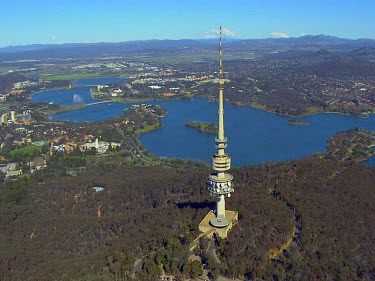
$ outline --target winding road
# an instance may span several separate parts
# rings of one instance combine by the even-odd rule
[[[277,259],[278,256],[283,253],[284,250],[288,251],[294,244],[299,242],[301,237],[302,227],[302,220],[301,216],[293,204],[288,201],[280,192],[276,190],[277,186],[275,185],[271,192],[271,195],[285,204],[289,209],[293,211],[294,217],[294,226],[291,237],[290,237],[286,243],[281,246],[278,250],[271,253],[269,257],[272,260]]]
[[[156,165],[158,164],[150,160],[146,159],[145,155],[144,155],[143,151],[140,150],[139,147],[132,138],[128,135],[124,133],[124,132],[117,128],[118,133],[121,135],[125,143],[129,149],[131,155],[146,163],[150,165]]]

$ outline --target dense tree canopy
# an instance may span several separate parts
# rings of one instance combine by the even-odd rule
[[[130,279],[132,275],[138,280],[154,280],[150,277],[159,274],[161,269],[166,273],[187,277],[200,274],[196,264],[187,263],[187,248],[190,241],[198,235],[198,224],[213,205],[213,199],[208,196],[205,189],[206,169],[191,172],[158,167],[123,167],[107,172],[99,173],[90,171],[81,176],[65,178],[31,186],[28,192],[28,199],[17,205],[12,203],[0,205],[0,280],[118,280],[114,278]],[[231,276],[243,275],[269,279],[273,278],[293,280],[304,278],[310,279],[357,280],[374,277],[374,203],[373,181],[375,169],[354,163],[346,163],[312,157],[297,161],[246,167],[234,170],[236,191],[228,202],[228,209],[239,210],[239,224],[232,229],[227,240],[221,241],[218,250],[222,262],[213,272]],[[279,248],[292,235],[295,222],[295,212],[299,214],[303,226],[300,238],[274,260],[269,259],[270,251]],[[95,193],[93,186],[101,186],[105,190]],[[284,201],[274,196],[275,192],[281,193]]]

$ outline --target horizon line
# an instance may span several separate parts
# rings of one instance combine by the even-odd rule
[[[0,46],[0,50],[1,49],[16,47],[24,47],[36,45],[57,46],[61,45],[78,44],[115,44],[131,42],[136,42],[159,41],[179,41],[186,40],[193,41],[208,40],[206,41],[212,40],[219,39],[219,36],[215,37],[209,38],[189,38],[171,39],[167,38],[161,39],[143,39],[120,41],[107,41],[85,42],[74,42],[52,43],[54,42],[48,43],[34,43],[26,44],[12,45]],[[264,40],[273,39],[277,40],[282,39],[282,40],[295,39],[306,37],[317,37],[321,36],[330,37],[338,39],[350,40],[354,41],[359,40],[375,40],[375,38],[371,38],[365,37],[355,38],[339,37],[334,35],[322,34],[305,34],[307,35],[284,37],[275,37],[253,38],[241,38],[223,37],[223,40],[235,41],[256,40]]]

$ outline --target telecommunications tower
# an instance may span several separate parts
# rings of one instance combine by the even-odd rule
[[[224,86],[223,74],[222,51],[222,29],[220,26],[220,41],[219,86],[219,99],[218,122],[219,120],[218,136],[215,138],[217,151],[212,157],[213,172],[209,176],[207,186],[210,195],[216,197],[217,206],[215,212],[215,217],[210,220],[210,224],[214,227],[219,228],[227,227],[230,222],[226,217],[225,202],[225,197],[230,197],[232,192],[234,192],[234,188],[232,182],[233,176],[226,172],[230,169],[231,157],[224,151],[227,146],[227,139],[224,135],[224,100],[223,96]]]

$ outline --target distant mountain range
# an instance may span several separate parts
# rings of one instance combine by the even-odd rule
[[[133,55],[147,56],[189,54],[209,54],[217,51],[213,46],[218,46],[218,39],[209,39],[191,40],[185,39],[183,40],[158,40],[132,41],[116,43],[84,43],[54,44],[38,44],[23,46],[11,46],[0,49],[0,61],[26,59],[63,58],[82,58],[95,56],[112,55],[135,56]],[[362,52],[375,47],[375,40],[371,39],[347,39],[324,35],[309,35],[296,38],[278,38],[235,40],[225,40],[224,45],[226,54],[244,54],[248,53],[265,54],[281,52],[285,52],[290,50],[299,51],[316,51],[323,50],[331,52],[350,52],[362,48]]]

